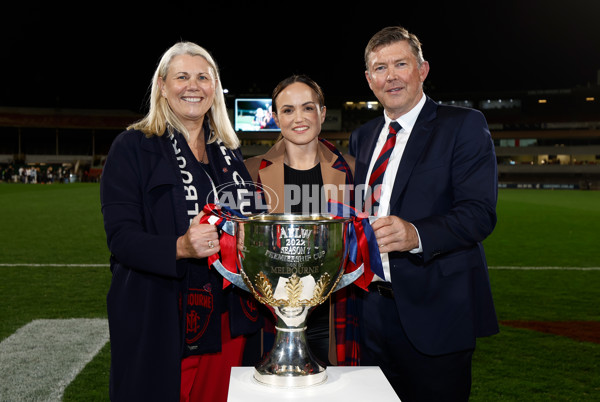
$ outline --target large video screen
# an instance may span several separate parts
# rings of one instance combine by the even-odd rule
[[[236,131],[280,131],[275,122],[272,115],[272,109],[271,105],[272,101],[270,98],[237,98],[235,101],[235,114],[234,125]]]

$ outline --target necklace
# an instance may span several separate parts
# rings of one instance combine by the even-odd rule
[[[191,142],[188,141],[189,148],[193,150],[194,156],[196,156],[196,150],[198,154],[197,159],[201,165],[208,165],[208,160],[206,150],[206,145],[207,147],[206,141],[202,141],[202,153],[199,152],[201,139],[204,139],[204,128],[202,128],[198,134],[195,141]],[[203,161],[206,159],[206,162]],[[195,142],[195,146],[193,143]]]
[[[197,151],[197,156],[196,156],[196,152],[193,151],[193,153],[196,158],[200,164],[204,165],[208,164],[208,162],[206,150],[206,144],[204,144],[201,155],[199,149],[200,147],[196,145],[197,146],[193,146],[193,144],[189,142],[188,141],[188,146],[193,150]],[[207,162],[203,162],[206,158]]]
[[[206,153],[206,146],[205,144],[204,149],[202,156],[199,159],[200,164],[204,165],[208,164],[208,160],[207,162],[204,162],[205,158],[207,154]]]

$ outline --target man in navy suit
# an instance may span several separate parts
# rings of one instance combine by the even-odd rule
[[[437,104],[423,93],[423,83],[431,67],[424,59],[418,38],[401,27],[388,27],[375,34],[365,48],[366,78],[371,89],[384,108],[383,116],[370,121],[353,132],[350,138],[350,154],[356,157],[355,185],[368,185],[374,165],[386,140],[390,123],[396,121],[401,126],[396,128],[395,143],[386,162],[376,210],[377,219],[372,224],[381,255],[383,271],[376,275],[367,292],[362,292],[360,314],[361,342],[361,365],[380,366],[402,401],[467,401],[471,386],[471,362],[477,337],[493,335],[499,331],[492,297],[485,254],[481,243],[493,230],[496,224],[497,168],[493,144],[485,118],[479,111]]]

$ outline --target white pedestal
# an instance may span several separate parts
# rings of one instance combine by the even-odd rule
[[[294,401],[310,402],[315,401],[321,402],[326,400],[351,402],[358,401],[399,402],[400,400],[387,380],[379,367],[351,367],[329,366],[327,370],[328,377],[325,383],[313,386],[298,388],[281,388],[268,386],[258,383],[253,377],[254,367],[233,367],[231,373],[228,397],[228,402],[249,402]]]

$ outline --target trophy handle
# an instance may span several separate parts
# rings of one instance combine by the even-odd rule
[[[334,292],[339,290],[354,282],[356,280],[363,274],[364,270],[364,264],[360,264],[362,265],[355,270],[347,274],[344,274],[333,291]]]
[[[250,292],[250,289],[246,285],[243,280],[240,274],[234,273],[228,270],[222,265],[221,261],[217,259],[212,264],[219,273],[226,279],[234,285],[245,291]]]

